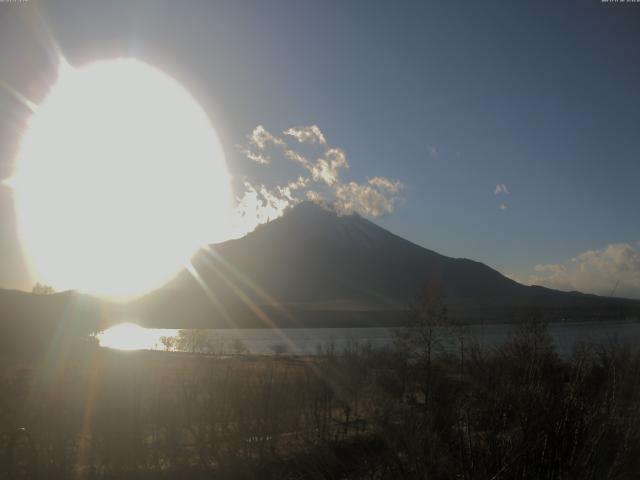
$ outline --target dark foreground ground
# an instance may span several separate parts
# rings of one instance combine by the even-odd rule
[[[327,354],[312,358],[237,356],[219,357],[158,352],[120,352],[101,349],[86,341],[51,349],[37,357],[6,356],[0,360],[0,478],[87,479],[499,479],[632,479],[640,475],[640,356],[613,345],[584,345],[570,359],[561,359],[554,353],[544,325],[532,320],[499,349],[480,350],[460,327],[458,331],[459,352],[455,355],[441,353],[435,331],[425,324],[408,336],[399,335],[396,347],[381,352],[355,345],[342,355]],[[14,433],[23,426],[27,432]]]

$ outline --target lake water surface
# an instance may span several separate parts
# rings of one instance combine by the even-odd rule
[[[296,355],[314,355],[323,351],[332,350],[338,353],[355,345],[369,345],[376,349],[392,345],[396,328],[298,328],[296,329],[228,329],[206,330],[216,353],[236,353],[242,350],[246,353],[265,355],[284,353]],[[583,323],[560,323],[550,324],[549,330],[558,351],[564,355],[570,354],[576,344],[583,342],[593,342],[601,344],[619,343],[632,346],[640,346],[640,323],[632,322],[610,322],[604,323],[588,322]],[[147,329],[129,324],[116,326],[97,335],[102,346],[130,350],[149,349],[164,350],[161,338],[178,335],[178,330],[164,329]],[[516,325],[510,324],[492,324],[466,326],[469,338],[474,339],[482,346],[497,346],[509,339]]]

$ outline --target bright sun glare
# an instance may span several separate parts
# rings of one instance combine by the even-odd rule
[[[104,347],[122,350],[132,350],[157,349],[161,347],[161,336],[177,336],[178,330],[162,329],[146,329],[135,324],[129,323],[122,323],[114,326],[103,332],[98,335],[100,345]]]
[[[22,140],[12,185],[23,248],[35,276],[59,289],[71,288],[112,297],[130,297],[144,293],[170,279],[201,244],[227,239],[231,206],[230,178],[220,142],[206,114],[190,94],[177,82],[162,72],[137,60],[121,59],[93,63],[78,69],[62,62],[57,83],[32,116]]]

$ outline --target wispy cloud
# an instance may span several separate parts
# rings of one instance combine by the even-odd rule
[[[292,136],[296,138],[300,143],[307,143],[312,144],[317,143],[323,145],[327,144],[325,137],[323,133],[317,125],[313,125],[307,126],[292,127],[282,132],[286,135]]]
[[[366,183],[350,182],[338,185],[335,192],[336,198],[335,205],[338,212],[344,214],[349,214],[356,212],[366,216],[377,217],[394,212],[394,204],[397,200],[397,195],[402,187],[399,181],[394,182],[382,177],[375,177]]]
[[[284,157],[295,162],[306,169],[311,175],[311,179],[316,182],[321,181],[331,186],[335,184],[339,178],[339,169],[348,168],[349,166],[346,160],[346,156],[342,150],[337,148],[328,148],[325,152],[323,156],[319,157],[316,161],[312,161],[297,151],[285,147],[284,152]]]
[[[323,132],[316,125],[292,127],[283,131],[283,135],[293,137],[297,144],[313,145],[321,150],[312,157],[290,146],[284,137],[273,135],[260,124],[246,138],[246,145],[238,145],[238,150],[250,160],[263,165],[270,165],[274,159],[280,159],[302,169],[304,173],[285,183],[276,185],[269,188],[260,183],[245,182],[243,193],[238,196],[236,235],[239,236],[252,230],[259,224],[272,220],[282,215],[286,209],[304,200],[309,200],[324,204],[333,204],[336,211],[341,214],[349,214],[356,212],[365,216],[376,217],[393,212],[404,185],[399,181],[380,176],[376,176],[363,182],[345,181],[340,177],[349,166],[346,154],[342,149],[329,145]]]
[[[245,149],[246,150],[242,150],[242,153],[249,159],[259,164],[263,164],[266,165],[270,163],[271,161],[271,157],[267,155],[265,155],[258,153],[252,152],[251,150]]]
[[[510,194],[510,192],[507,187],[504,183],[500,184],[497,184],[494,190],[494,195],[505,194]]]
[[[507,187],[504,183],[500,183],[502,184],[497,184],[494,190],[494,195],[498,196],[499,195],[509,195],[510,193],[509,189]],[[505,203],[501,203],[498,208],[502,211],[504,211],[508,209],[508,205]]]
[[[369,184],[385,190],[390,193],[397,194],[405,187],[400,181],[392,181],[384,177],[378,177],[371,178],[368,182]]]
[[[244,193],[238,199],[234,216],[232,220],[233,236],[238,237],[254,230],[258,225],[275,219],[281,216],[285,209],[293,202],[279,191],[272,192],[263,185],[259,185],[256,187],[248,182],[244,182]]]
[[[257,125],[254,129],[247,137],[247,146],[239,145],[237,146],[241,152],[243,154],[249,159],[257,163],[266,165],[271,163],[271,157],[267,152],[270,147],[286,147],[286,143],[281,139],[273,135],[261,125]]]
[[[551,264],[539,264],[534,267],[534,272],[528,275],[520,276],[510,275],[516,280],[522,283],[540,285],[567,291],[574,290],[602,295],[609,295],[613,292],[617,296],[640,298],[640,250],[635,246],[625,243],[609,244],[606,248],[586,251],[563,263]]]

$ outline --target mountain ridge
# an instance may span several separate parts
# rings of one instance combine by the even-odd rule
[[[401,237],[356,214],[340,215],[326,207],[304,201],[283,216],[260,226],[244,237],[205,247],[193,255],[191,265],[162,287],[126,304],[119,304],[73,292],[45,295],[0,290],[1,321],[30,323],[32,318],[48,324],[75,324],[93,330],[126,321],[154,327],[180,328],[366,326],[399,325],[405,320],[406,307],[426,285],[437,285],[444,293],[450,316],[461,323],[518,321],[534,311],[548,320],[599,320],[640,315],[640,301],[573,292],[563,292],[539,286],[521,285],[485,264],[471,259],[447,257]]]
[[[322,325],[342,326],[340,318],[344,319],[344,326],[366,324],[396,324],[402,321],[406,307],[424,285],[438,285],[444,291],[451,315],[461,321],[515,321],[534,309],[543,310],[548,318],[595,319],[634,310],[640,302],[578,293],[562,292],[538,286],[523,286],[487,265],[471,259],[447,257],[403,238],[356,214],[340,215],[324,206],[304,201],[279,218],[260,226],[247,236],[207,247],[194,254],[191,272],[184,272],[164,288],[137,302],[140,309],[158,315],[170,310],[181,316],[168,299],[173,295],[175,302],[190,302],[189,311],[194,315],[194,305],[199,303],[198,314],[205,325],[216,316],[216,302],[229,310],[233,317],[232,322],[244,326],[269,326],[269,321],[281,326]],[[287,318],[281,311],[287,311],[296,321]]]

